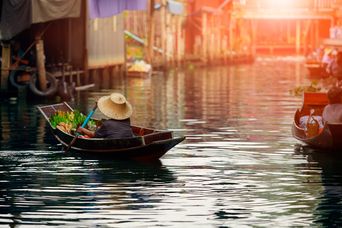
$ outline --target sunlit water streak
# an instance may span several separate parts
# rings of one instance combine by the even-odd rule
[[[14,224],[42,226],[85,227],[99,226],[112,227],[155,227],[159,226],[174,227],[271,227],[316,227],[340,225],[342,221],[341,212],[342,180],[341,159],[316,153],[306,147],[302,147],[291,135],[291,125],[294,112],[301,104],[301,99],[289,94],[289,90],[308,81],[302,59],[290,57],[261,58],[251,65],[228,66],[205,69],[199,68],[189,71],[172,71],[165,75],[154,75],[150,78],[130,78],[125,81],[102,78],[96,89],[78,95],[72,105],[87,113],[97,98],[116,90],[125,94],[134,107],[133,124],[171,130],[177,135],[185,135],[187,139],[155,163],[139,163],[131,161],[111,161],[77,157],[63,153],[46,127],[46,123],[33,104],[14,99],[2,100],[0,106],[0,147],[0,224]]]

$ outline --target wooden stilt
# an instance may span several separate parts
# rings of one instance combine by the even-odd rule
[[[231,57],[231,51],[233,50],[234,38],[235,34],[234,33],[233,27],[235,26],[233,22],[233,18],[231,17],[229,21],[229,45],[228,43],[229,47],[229,60]]]
[[[297,20],[296,23],[296,54],[298,55],[300,54],[301,42],[301,25],[300,20]]]
[[[133,19],[133,33],[135,34],[139,34],[138,31],[138,17],[137,12],[133,11],[132,13]]]
[[[319,38],[319,21],[317,20],[315,20],[315,40],[316,46],[319,46],[319,41],[320,43]]]
[[[172,65],[174,66],[176,61],[177,54],[176,43],[176,37],[177,39],[176,32],[176,25],[177,27],[176,20],[176,16],[171,16],[171,36],[170,36],[172,51],[173,49],[173,54],[171,58]]]
[[[77,71],[76,76],[76,86],[81,86],[80,70],[79,68],[78,68],[75,70]]]
[[[46,74],[45,65],[44,46],[43,40],[38,37],[36,39],[36,47],[37,59],[38,77],[40,89],[44,92],[47,88]]]
[[[309,44],[311,47],[311,44],[309,40],[309,35],[311,24],[311,20],[306,20],[305,28],[303,37],[304,43],[305,47],[304,45],[304,50],[305,50],[304,52],[306,55],[309,49]]]
[[[9,44],[4,43],[2,46],[2,57],[1,76],[1,82],[0,80],[1,86],[1,91],[7,92],[8,88],[8,82],[9,70],[11,62],[11,49]]]
[[[216,32],[217,36],[217,40],[216,55],[217,57],[215,58],[220,58],[218,59],[222,60],[223,49],[223,42],[224,42],[223,38],[222,29],[220,28],[224,27],[222,25],[222,19],[220,18],[218,18],[218,23],[217,34]]]
[[[215,34],[214,22],[213,20],[214,18],[211,14],[209,18],[207,16],[207,23],[210,25],[205,29],[207,29],[207,33],[206,33],[208,37],[207,44],[208,55],[208,59],[209,63],[211,63],[213,62],[214,54],[214,50],[215,46],[213,42]]]
[[[166,43],[166,62],[166,66],[167,68],[169,64],[172,60],[173,51],[172,48],[172,32],[170,24],[171,24],[171,16],[168,12],[168,14],[166,14],[166,39],[165,37]]]
[[[149,64],[153,64],[153,54],[154,36],[154,10],[155,0],[149,0],[148,12],[147,21],[147,36],[146,55],[146,59]]]
[[[254,56],[256,55],[256,45],[257,29],[257,21],[255,20],[251,20],[252,26],[251,24],[252,30],[251,46],[252,51],[251,49],[251,53],[253,57]]]
[[[182,17],[180,17],[179,20],[179,41],[180,57],[180,64],[182,63],[185,57],[185,30],[183,26],[183,23],[184,21]]]
[[[207,28],[207,15],[208,14],[204,13],[202,15],[202,48],[202,58],[204,63],[207,63],[208,59],[207,55],[208,49]]]
[[[161,0],[161,9],[160,13],[161,35],[161,48],[163,52],[161,53],[162,55],[162,64],[166,69],[167,64],[166,47],[166,26],[167,28],[166,21],[166,17],[167,9],[166,11],[167,1],[165,0]]]

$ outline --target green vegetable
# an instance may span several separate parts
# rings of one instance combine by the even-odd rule
[[[69,124],[71,123],[72,125],[72,129],[76,129],[81,125],[82,125],[86,118],[86,116],[78,111],[79,110],[76,110],[72,112],[68,112],[58,111],[53,115],[50,118],[51,127],[56,128],[57,125],[62,122]],[[88,128],[94,128],[96,125],[95,121],[90,119],[87,125]]]

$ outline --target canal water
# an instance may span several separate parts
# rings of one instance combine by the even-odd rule
[[[147,78],[103,78],[93,90],[77,94],[70,104],[81,111],[87,113],[99,97],[115,91],[124,93],[134,107],[133,124],[161,129],[171,129],[178,135],[186,135],[186,140],[171,150],[158,161],[151,163],[127,161],[102,160],[79,157],[64,153],[54,140],[36,106],[49,101],[25,101],[13,98],[0,100],[0,226],[22,227],[41,226],[86,227],[287,227],[316,227],[339,226],[342,222],[342,180],[341,159],[303,146],[291,136],[291,126],[295,110],[301,106],[301,98],[293,96],[288,92],[295,87],[308,83],[307,72],[303,65],[303,59],[294,57],[263,57],[248,65],[201,68],[189,65],[186,70],[173,70],[166,74],[155,74]]]

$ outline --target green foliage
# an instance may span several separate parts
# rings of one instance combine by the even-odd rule
[[[295,96],[300,96],[305,92],[320,92],[322,88],[319,85],[318,81],[312,81],[310,85],[308,86],[298,86],[291,90],[290,91],[291,94]]]
[[[127,45],[126,49],[127,53],[127,59],[130,60],[134,60],[138,59],[140,60],[144,59],[144,48],[140,46],[134,45]]]
[[[299,96],[303,95],[304,92],[319,92],[328,91],[332,86],[336,86],[338,82],[338,81],[335,77],[331,76],[330,77],[324,78],[317,80],[313,80],[310,85],[306,86],[300,86],[293,88],[295,89],[290,90],[290,94],[294,95],[295,96]]]

